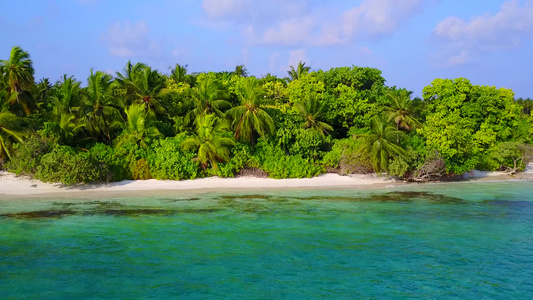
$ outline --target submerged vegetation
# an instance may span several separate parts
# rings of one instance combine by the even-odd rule
[[[187,66],[177,64],[167,76],[142,63],[127,63],[123,71],[113,75],[91,69],[85,87],[76,79],[67,75],[52,85],[47,78],[36,82],[30,54],[15,46],[7,59],[0,61],[0,168],[19,174],[29,174],[42,180],[70,184],[82,182],[104,182],[128,179],[188,179],[209,176],[231,177],[249,170],[275,178],[310,177],[326,172],[351,173],[382,172],[409,180],[423,180],[463,173],[472,169],[520,171],[533,159],[533,116],[530,99],[515,99],[510,89],[473,85],[466,79],[436,79],[422,90],[423,99],[411,98],[411,92],[402,88],[387,86],[381,72],[375,68],[353,66],[314,71],[303,63],[290,67],[287,78],[279,78],[270,74],[261,78],[250,76],[244,66],[237,66],[233,72],[187,73]]]

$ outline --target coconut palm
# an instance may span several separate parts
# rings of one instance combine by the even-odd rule
[[[91,73],[88,79],[88,85],[86,89],[87,98],[83,110],[84,115],[92,131],[96,133],[99,137],[104,138],[109,144],[111,141],[111,130],[118,127],[124,122],[118,108],[122,107],[122,104],[119,98],[115,97],[114,92],[116,85],[114,84],[111,75],[98,71],[95,74],[91,68]]]
[[[79,132],[87,125],[79,119],[73,114],[68,112],[61,112],[59,118],[60,137],[61,137],[63,143],[67,144],[71,143],[75,135]]]
[[[124,99],[127,105],[131,103],[136,99],[135,93],[131,84],[134,80],[137,74],[148,67],[148,65],[141,63],[132,64],[129,60],[124,68],[122,73],[116,71],[116,78],[117,86],[116,84],[117,93],[121,95]]]
[[[146,111],[144,105],[140,104],[132,104],[124,110],[127,117],[125,129],[119,139],[118,146],[126,141],[132,141],[145,149],[147,145],[145,139],[152,138],[162,137],[162,136],[157,127],[153,125],[153,121],[155,118],[153,111]]]
[[[174,80],[177,83],[184,82],[186,81],[187,69],[188,65],[183,65],[176,64],[174,68],[174,69],[171,70],[171,73],[170,78]]]
[[[228,136],[229,127],[227,122],[223,119],[218,118],[215,114],[207,114],[198,117],[195,122],[196,132],[181,143],[182,149],[187,150],[193,149],[197,152],[197,156],[195,159],[199,161],[204,169],[205,170],[209,164],[216,169],[218,168],[218,162],[225,162],[229,160],[230,152],[229,147],[233,146],[235,142],[233,138]]]
[[[300,61],[297,66],[296,69],[294,66],[290,66],[290,70],[286,72],[289,74],[290,81],[297,80],[301,78],[306,74],[308,74],[311,68],[309,66],[305,66],[305,63],[304,63]]]
[[[73,78],[73,76],[67,77],[67,75],[63,75],[62,81],[57,84],[58,87],[55,95],[51,96],[51,101],[53,105],[53,109],[55,114],[59,116],[63,113],[74,113],[76,107],[79,107],[81,100],[81,89],[80,87],[81,83]]]
[[[328,131],[333,131],[333,127],[326,123],[321,121],[324,116],[323,107],[318,99],[315,94],[309,94],[303,102],[296,103],[296,107],[300,116],[305,119],[302,125],[303,128],[310,129],[314,130],[318,132],[322,135],[328,134]]]
[[[241,77],[246,77],[248,76],[248,72],[245,66],[246,65],[237,65],[233,73],[238,76]]]
[[[2,163],[6,160],[11,158],[11,147],[13,142],[22,142],[23,134],[23,128],[22,119],[18,117],[6,109],[5,109],[0,112],[0,163]]]
[[[132,73],[131,78],[126,81],[127,89],[129,92],[129,98],[133,99],[133,103],[142,104],[147,111],[150,110],[156,113],[163,113],[165,110],[157,99],[161,90],[165,87],[165,79],[157,70],[153,70],[149,67],[145,67]]]
[[[228,110],[226,114],[232,121],[232,126],[235,133],[235,137],[249,143],[253,143],[253,135],[256,131],[260,136],[264,136],[273,134],[275,130],[274,122],[270,115],[263,109],[266,103],[263,91],[257,80],[253,76],[245,79],[245,87],[238,92],[241,101],[241,105]]]
[[[214,114],[220,118],[223,114],[222,110],[231,107],[231,105],[227,100],[227,94],[220,81],[212,77],[207,77],[203,80],[199,81],[192,91],[191,95],[194,101],[195,108],[186,115],[186,122],[189,123],[197,117],[210,114]]]
[[[387,93],[387,97],[391,100],[392,105],[386,108],[387,116],[389,122],[393,121],[396,125],[397,130],[404,129],[408,131],[421,126],[421,123],[414,117],[413,113],[414,109],[413,104],[414,103],[410,98],[410,92],[403,90],[398,90]]]
[[[385,119],[379,116],[376,116],[372,119],[371,134],[361,134],[355,135],[355,139],[362,139],[363,143],[361,147],[357,152],[357,153],[369,158],[375,172],[388,171],[388,165],[390,159],[397,156],[406,157],[407,155],[406,151],[396,143],[396,139],[404,133],[398,130],[394,127],[389,125]]]
[[[8,60],[0,60],[0,70],[7,78],[8,100],[9,103],[12,107],[15,103],[19,103],[23,108],[26,115],[30,114],[32,105],[31,98],[26,94],[34,84],[34,71],[30,55],[19,47],[15,45],[12,49]]]

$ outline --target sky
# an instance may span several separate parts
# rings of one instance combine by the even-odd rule
[[[30,54],[33,61],[37,79],[47,77],[54,83],[65,73],[85,83],[91,68],[111,73],[122,71],[128,60],[145,63],[167,75],[175,64],[188,65],[188,72],[233,71],[236,65],[244,64],[250,75],[260,77],[269,73],[285,78],[290,66],[302,61],[315,70],[347,66],[373,67],[381,70],[387,85],[406,88],[420,97],[423,88],[437,78],[468,78],[473,84],[510,88],[515,92],[516,97],[533,98],[533,0],[240,0],[38,0],[26,1],[0,0],[0,59],[8,59],[11,48],[17,45]]]

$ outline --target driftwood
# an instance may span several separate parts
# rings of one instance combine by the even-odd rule
[[[424,182],[437,179],[443,177],[446,173],[446,169],[445,160],[441,157],[439,152],[435,150],[435,152],[427,157],[425,162],[420,168],[415,171],[409,179],[411,181],[420,182]]]

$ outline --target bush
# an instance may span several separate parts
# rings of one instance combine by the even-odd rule
[[[50,152],[53,147],[54,139],[38,134],[32,134],[26,139],[23,144],[16,143],[14,146],[14,153],[11,160],[7,162],[5,166],[8,171],[17,174],[34,175],[37,171],[37,167],[40,163],[42,156]]]
[[[325,172],[325,168],[316,164],[314,160],[297,155],[287,155],[283,150],[264,141],[257,144],[256,151],[254,154],[254,158],[261,169],[270,175],[269,177],[278,179],[283,178],[296,178],[313,177],[321,174]]]
[[[228,177],[233,177],[237,174],[243,169],[249,167],[253,167],[258,165],[252,161],[252,150],[248,144],[241,143],[237,143],[232,149],[231,157],[229,161],[225,163],[219,163],[217,169],[208,169],[207,174],[211,176]]]
[[[107,172],[102,165],[87,152],[78,152],[71,147],[67,146],[57,146],[49,153],[44,155],[41,159],[41,163],[37,168],[36,177],[45,182],[59,182],[68,185],[80,183],[102,182]]]
[[[168,179],[172,180],[191,179],[197,178],[199,175],[199,163],[193,160],[195,156],[194,152],[184,151],[179,146],[186,137],[186,134],[181,134],[175,137],[158,140],[153,143],[150,153],[146,158],[152,176],[157,179]]]

